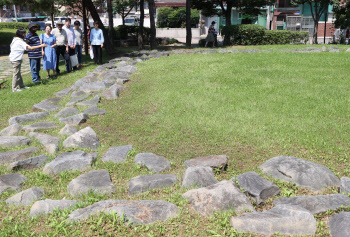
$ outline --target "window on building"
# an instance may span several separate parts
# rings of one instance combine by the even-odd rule
[[[281,15],[277,16],[277,21],[284,21],[285,17],[283,16],[279,16]]]

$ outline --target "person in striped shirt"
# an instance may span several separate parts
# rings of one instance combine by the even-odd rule
[[[42,55],[41,48],[40,48],[32,50],[28,50],[28,55],[30,62],[30,66],[31,70],[32,80],[34,84],[40,84],[41,82],[40,71],[41,61]],[[39,37],[36,33],[38,29],[37,25],[33,23],[29,23],[29,31],[25,38],[26,42],[29,46],[37,46],[41,45],[41,43]]]

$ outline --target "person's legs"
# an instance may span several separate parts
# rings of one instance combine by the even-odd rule
[[[76,54],[76,50],[74,49],[69,48],[69,54],[70,56],[74,56]],[[77,66],[75,65],[73,68],[73,70],[77,70]]]
[[[41,80],[40,74],[41,62],[41,58],[37,58],[36,61],[36,69],[38,80]]]
[[[37,76],[37,70],[36,72],[37,68],[36,69],[37,65],[37,60],[32,58],[28,59],[30,60],[30,66],[31,70],[32,80],[34,84],[39,82],[39,80]]]
[[[72,71],[71,63],[69,55],[69,49],[67,53],[66,51],[64,55],[65,61],[66,70],[68,73]]]
[[[94,56],[94,61],[96,65],[97,63],[98,58],[97,51],[99,46],[97,45],[92,45],[93,52]]]
[[[60,51],[60,46],[57,46],[55,50],[56,52],[56,69],[57,73],[60,73],[59,67],[59,63]]]
[[[82,63],[82,45],[76,45],[75,52],[76,52],[79,64],[80,66]]]
[[[98,48],[98,53],[99,65],[102,65],[102,49],[100,45]]]
[[[21,66],[22,60],[17,61],[11,62],[14,69],[12,83],[12,91],[14,91],[16,90],[24,87],[23,81],[21,75]]]

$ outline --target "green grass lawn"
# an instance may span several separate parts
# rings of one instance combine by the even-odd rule
[[[91,126],[97,133],[102,144],[94,169],[108,169],[118,192],[109,197],[90,194],[78,199],[85,202],[84,206],[106,199],[142,199],[165,200],[176,204],[182,212],[179,216],[167,222],[144,226],[130,226],[113,220],[111,215],[102,215],[74,224],[64,222],[70,211],[58,211],[45,217],[28,218],[30,207],[12,208],[0,202],[0,228],[4,236],[42,235],[47,236],[98,236],[241,236],[230,227],[229,221],[234,212],[220,213],[210,218],[204,218],[195,213],[181,196],[186,190],[180,186],[185,169],[182,165],[185,160],[201,156],[225,154],[229,157],[228,170],[214,175],[220,181],[251,170],[262,174],[257,167],[267,160],[277,155],[290,155],[317,162],[328,167],[340,177],[349,175],[350,112],[349,101],[350,53],[312,53],[306,54],[276,52],[248,54],[173,55],[159,59],[153,59],[137,65],[138,70],[119,98],[114,101],[101,100],[100,108],[107,110],[106,115],[89,119],[82,127]],[[55,92],[72,85],[74,81],[86,74],[94,66],[90,66],[73,75],[64,75],[44,85],[36,86],[20,93],[13,93],[8,89],[0,90],[1,108],[0,129],[8,126],[8,117],[29,112],[33,104],[54,96]],[[179,181],[175,186],[132,196],[128,195],[128,181],[135,176],[152,173],[133,164],[133,157],[140,152],[151,152],[163,156],[172,162],[172,169],[167,173],[176,174]],[[45,189],[45,198],[55,199],[70,198],[66,190],[70,181],[85,172],[66,172],[53,177],[42,174],[40,168],[33,171],[19,171],[30,180],[24,184],[23,189],[38,186]],[[133,150],[124,164],[102,163],[100,158],[110,146],[133,144]],[[313,194],[305,189],[263,176],[281,187],[281,196]],[[324,224],[331,212],[317,216],[318,223],[317,236],[329,236],[329,230]],[[256,207],[259,211],[271,208],[273,199],[269,199],[265,205]],[[328,188],[318,194],[326,194],[338,192],[335,188]],[[0,175],[8,172],[4,166],[0,166]],[[3,200],[13,194],[6,193],[0,197]],[[284,48],[280,46],[268,46],[275,49]],[[57,136],[58,129],[50,133]],[[40,148],[41,154],[46,152],[35,142]],[[24,80],[29,81],[29,75]]]

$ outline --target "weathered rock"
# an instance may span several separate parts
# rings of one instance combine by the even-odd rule
[[[151,175],[142,175],[132,178],[129,182],[129,194],[131,195],[139,193],[145,192],[152,189],[169,187],[175,184],[177,181],[176,175],[164,174],[155,174]]]
[[[93,99],[85,101],[83,101],[76,104],[79,106],[89,106],[96,105],[100,102],[101,98],[99,95],[96,95]]]
[[[28,180],[24,175],[16,173],[9,173],[11,174],[0,175],[0,193],[1,195],[4,191],[9,190],[21,191],[21,186],[24,182]]]
[[[54,116],[55,118],[59,117],[57,118],[63,118],[71,116],[76,114],[79,113],[79,110],[75,108],[71,107],[66,107],[63,109]]]
[[[69,136],[77,132],[78,130],[78,129],[68,124],[67,124],[60,130],[59,134],[62,135],[67,135]]]
[[[193,167],[189,167],[187,168],[183,177],[182,186],[187,187],[185,188],[197,186],[198,187],[205,187],[218,183],[214,176],[213,171],[211,167],[197,166]]]
[[[105,162],[112,161],[110,162],[117,163],[123,163],[126,159],[129,152],[130,151],[132,150],[132,145],[123,145],[125,146],[112,147],[107,150],[106,154],[102,157],[102,161]]]
[[[75,90],[77,90],[84,84],[98,81],[98,80],[97,76],[96,76],[89,75],[75,82],[73,86],[71,87]]]
[[[109,87],[108,86],[105,82],[101,81],[95,81],[97,82],[85,83],[80,86],[80,90],[87,92],[85,93],[93,92],[97,92],[103,90],[104,90]]]
[[[124,221],[135,224],[150,224],[159,221],[165,221],[178,215],[179,211],[176,205],[162,200],[141,200],[137,201],[119,200],[104,200],[84,208],[76,210],[70,214],[68,220],[75,221],[83,220],[87,218],[91,215],[97,214],[102,211],[105,213],[109,214],[113,212],[117,215],[123,217]]]
[[[124,84],[129,81],[131,80],[127,78],[128,79],[124,78],[118,78],[117,80],[117,84]]]
[[[49,154],[53,154],[57,152],[59,149],[59,143],[61,139],[57,137],[52,136],[47,134],[41,133],[40,133],[33,132],[29,133],[29,136],[34,138],[40,142],[42,144],[43,144],[46,150]]]
[[[0,132],[0,136],[14,136],[18,135],[18,133],[22,130],[22,126],[21,125],[16,123],[16,124],[11,125],[7,127]]]
[[[160,172],[171,169],[170,168],[171,162],[166,159],[163,157],[156,155],[152,153],[140,153],[135,156],[134,161],[135,163],[140,165],[142,166],[146,166],[149,170],[157,172],[157,173]]]
[[[31,139],[23,136],[0,136],[0,148],[9,148],[18,146],[22,146],[27,145],[31,143]]]
[[[64,97],[68,95],[72,89],[73,88],[68,88],[64,89],[56,93],[56,97]]]
[[[15,116],[10,118],[9,121],[9,125],[12,125],[17,123],[21,124],[26,122],[30,122],[42,119],[50,115],[49,114],[48,112],[38,112],[36,113],[32,113],[21,115]]]
[[[346,52],[350,52],[350,48],[349,47],[346,51]]]
[[[102,109],[98,109],[97,106],[98,105],[94,105],[90,107],[83,112],[84,113],[90,115],[102,115],[106,114],[106,111]]]
[[[337,47],[330,47],[329,50],[329,52],[340,52],[339,48]]]
[[[55,98],[51,98],[44,100],[46,101],[53,104],[57,104],[63,99],[59,97],[53,97]]]
[[[8,165],[7,169],[12,170],[17,170],[24,169],[29,170],[27,169],[32,169],[44,166],[44,165],[49,159],[49,157],[45,155],[41,155],[41,156],[34,157],[29,159],[18,161],[16,161]]]
[[[231,217],[231,225],[235,230],[240,231],[252,232],[265,235],[271,235],[277,232],[280,234],[289,235],[314,235],[316,232],[316,221],[312,214],[303,208],[299,206],[281,205],[282,206],[275,207],[267,211],[259,212],[248,213],[242,216],[236,217]]]
[[[73,98],[78,97],[84,95],[85,95],[87,94],[83,91],[74,91],[71,95],[70,97]]]
[[[36,216],[44,214],[52,213],[55,209],[59,209],[60,210],[73,208],[78,202],[79,201],[73,200],[58,200],[44,199],[46,200],[41,200],[34,203],[31,208],[30,212],[30,216]]]
[[[33,105],[32,109],[35,111],[44,111],[49,112],[58,110],[62,107],[57,105],[52,104],[49,102],[45,100]]]
[[[22,205],[27,206],[31,205],[33,201],[36,201],[40,199],[44,194],[44,189],[37,187],[33,187],[16,194],[13,196],[5,200],[7,201],[4,201],[8,204],[15,205]]]
[[[270,159],[262,165],[260,167],[263,172],[264,173],[273,177],[274,178],[296,183],[299,186],[308,188],[315,191],[320,190],[329,186],[339,186],[340,182],[333,172],[332,172],[327,168],[319,164],[313,162],[290,156],[279,156]]]
[[[67,148],[89,148],[94,150],[98,148],[100,145],[99,139],[98,139],[97,135],[91,127],[87,127],[83,129],[82,129],[70,136],[63,142],[63,146]]]
[[[108,63],[101,65],[107,69],[111,69],[116,68],[116,65],[113,63]]]
[[[91,171],[88,173],[81,175],[75,179],[74,179],[69,183],[67,191],[72,196],[78,196],[83,194],[87,194],[90,191],[101,194],[110,194],[116,191],[116,189],[111,180],[110,174],[109,174],[107,170],[101,169],[103,170],[95,170]]]
[[[137,69],[135,66],[129,65],[125,65],[127,66],[118,67],[118,70],[122,72],[126,72],[131,73],[135,72]]]
[[[104,82],[107,87],[109,87],[115,84],[116,82],[116,80],[114,79],[103,79],[102,82]]]
[[[17,161],[23,160],[28,158],[33,154],[39,150],[35,147],[32,147],[21,150],[4,152],[0,152],[0,164],[8,164],[12,162]]]
[[[349,194],[350,192],[350,178],[344,177],[341,178],[340,192],[345,194]]]
[[[208,166],[214,169],[218,169],[223,170],[226,168],[227,164],[227,156],[225,155],[211,155],[213,156],[195,158],[195,159],[186,160],[184,163],[184,167],[204,166]]]
[[[269,198],[279,194],[280,193],[279,189],[276,185],[269,181],[261,177],[261,176],[254,172],[248,172],[237,176],[237,181],[241,189],[242,188],[243,188],[245,192],[249,194],[257,203],[257,204],[261,204],[263,203]]]
[[[103,98],[104,98],[108,100],[117,99],[119,96],[119,88],[117,84],[115,84],[113,85],[102,93]]]
[[[33,124],[24,126],[23,129],[24,130],[27,132],[33,132],[41,130],[46,130],[59,128],[59,126],[55,124],[56,123],[49,121],[51,122],[40,122]]]
[[[187,199],[194,210],[205,216],[211,216],[214,212],[218,211],[235,210],[235,212],[239,214],[244,212],[247,210],[254,211],[254,208],[245,195],[236,187],[232,181],[225,180],[215,184],[207,187],[196,189],[190,190],[183,194],[183,198]]]
[[[81,123],[85,123],[88,119],[89,118],[88,114],[81,113],[79,114],[64,118],[61,118],[60,117],[59,122],[67,124],[74,126],[77,126],[81,124]]]
[[[331,235],[333,237],[343,237],[350,236],[350,224],[349,226],[350,220],[350,212],[341,212],[339,213],[334,215],[330,218],[329,223]]]
[[[341,194],[332,194],[328,195],[306,196],[285,197],[282,197],[277,199],[273,202],[275,206],[287,204],[290,205],[298,205],[304,208],[309,211],[314,215],[331,210],[335,210],[343,206],[345,207],[349,207],[350,205],[350,199],[347,195]]]
[[[106,68],[102,66],[98,66],[98,68],[97,66],[93,72],[96,73],[100,74],[106,71]]]
[[[82,101],[89,97],[89,95],[85,94],[87,95],[79,96],[81,97],[76,97],[70,100],[66,105],[67,107],[71,107],[78,102]]]
[[[52,175],[58,174],[64,171],[85,170],[91,167],[94,161],[96,160],[98,153],[93,153],[89,154],[82,151],[72,151],[74,152],[69,152],[63,153],[59,155],[53,160],[49,163],[46,164],[43,170],[43,173],[47,174]]]
[[[327,48],[328,47],[322,46],[321,50],[323,51],[321,52],[327,52]]]

